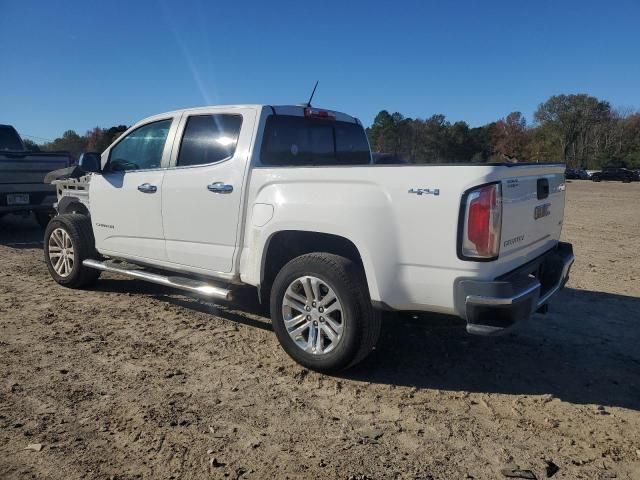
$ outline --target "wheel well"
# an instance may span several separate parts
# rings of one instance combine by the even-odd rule
[[[58,204],[58,213],[61,214],[75,213],[82,214],[88,216],[90,215],[89,211],[85,205],[76,197],[64,197]]]
[[[342,256],[351,260],[361,268],[364,274],[363,263],[358,249],[349,239],[336,235],[316,232],[298,231],[282,231],[273,235],[269,242],[264,256],[261,286],[261,295],[266,294],[278,273],[285,264],[294,258],[307,253],[318,252],[324,252]]]

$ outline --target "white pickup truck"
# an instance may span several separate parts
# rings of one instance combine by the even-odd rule
[[[565,285],[573,259],[571,244],[560,242],[565,196],[563,164],[525,164],[373,165],[365,132],[359,120],[346,114],[304,106],[239,105],[188,109],[153,116],[134,125],[104,152],[92,172],[57,181],[58,212],[46,229],[44,246],[47,268],[58,283],[75,289],[94,283],[101,271],[112,271],[228,302],[238,285],[255,285],[262,300],[269,302],[273,328],[284,350],[299,363],[322,372],[343,369],[363,359],[375,345],[380,331],[380,310],[441,312],[464,318],[470,333],[495,334],[545,308],[550,297]]]

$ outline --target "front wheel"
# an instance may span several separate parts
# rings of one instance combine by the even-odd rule
[[[275,333],[284,350],[297,362],[310,369],[325,372],[342,370],[355,364],[365,358],[374,347],[379,336],[381,322],[379,313],[372,308],[363,271],[356,264],[347,258],[325,253],[313,253],[300,256],[287,263],[277,275],[271,290],[271,316]]]
[[[95,243],[89,217],[77,214],[65,214],[54,217],[48,224],[45,230],[44,247],[45,262],[52,278],[59,284],[72,288],[82,288],[95,282],[100,275],[100,271],[86,267],[82,262],[86,259],[96,258]]]

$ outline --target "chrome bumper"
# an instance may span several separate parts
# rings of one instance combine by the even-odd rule
[[[458,286],[457,298],[464,298],[464,316],[467,321],[467,331],[474,334],[489,335],[500,333],[517,322],[528,318],[536,311],[545,306],[552,296],[562,289],[568,280],[570,269],[574,262],[572,244],[560,242],[558,246],[528,264],[493,281],[462,280]]]

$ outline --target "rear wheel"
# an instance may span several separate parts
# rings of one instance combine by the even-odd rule
[[[54,217],[48,224],[45,231],[44,246],[45,261],[50,274],[57,283],[72,288],[82,288],[95,282],[100,275],[100,271],[86,267],[81,263],[86,259],[96,258],[95,243],[89,217],[77,214],[66,214]]]
[[[380,330],[380,315],[372,307],[363,273],[357,265],[347,258],[325,253],[311,253],[296,258],[287,263],[277,275],[271,290],[271,315],[275,332],[284,350],[298,363],[313,370],[328,372],[341,370],[357,363],[366,357],[376,344]]]

